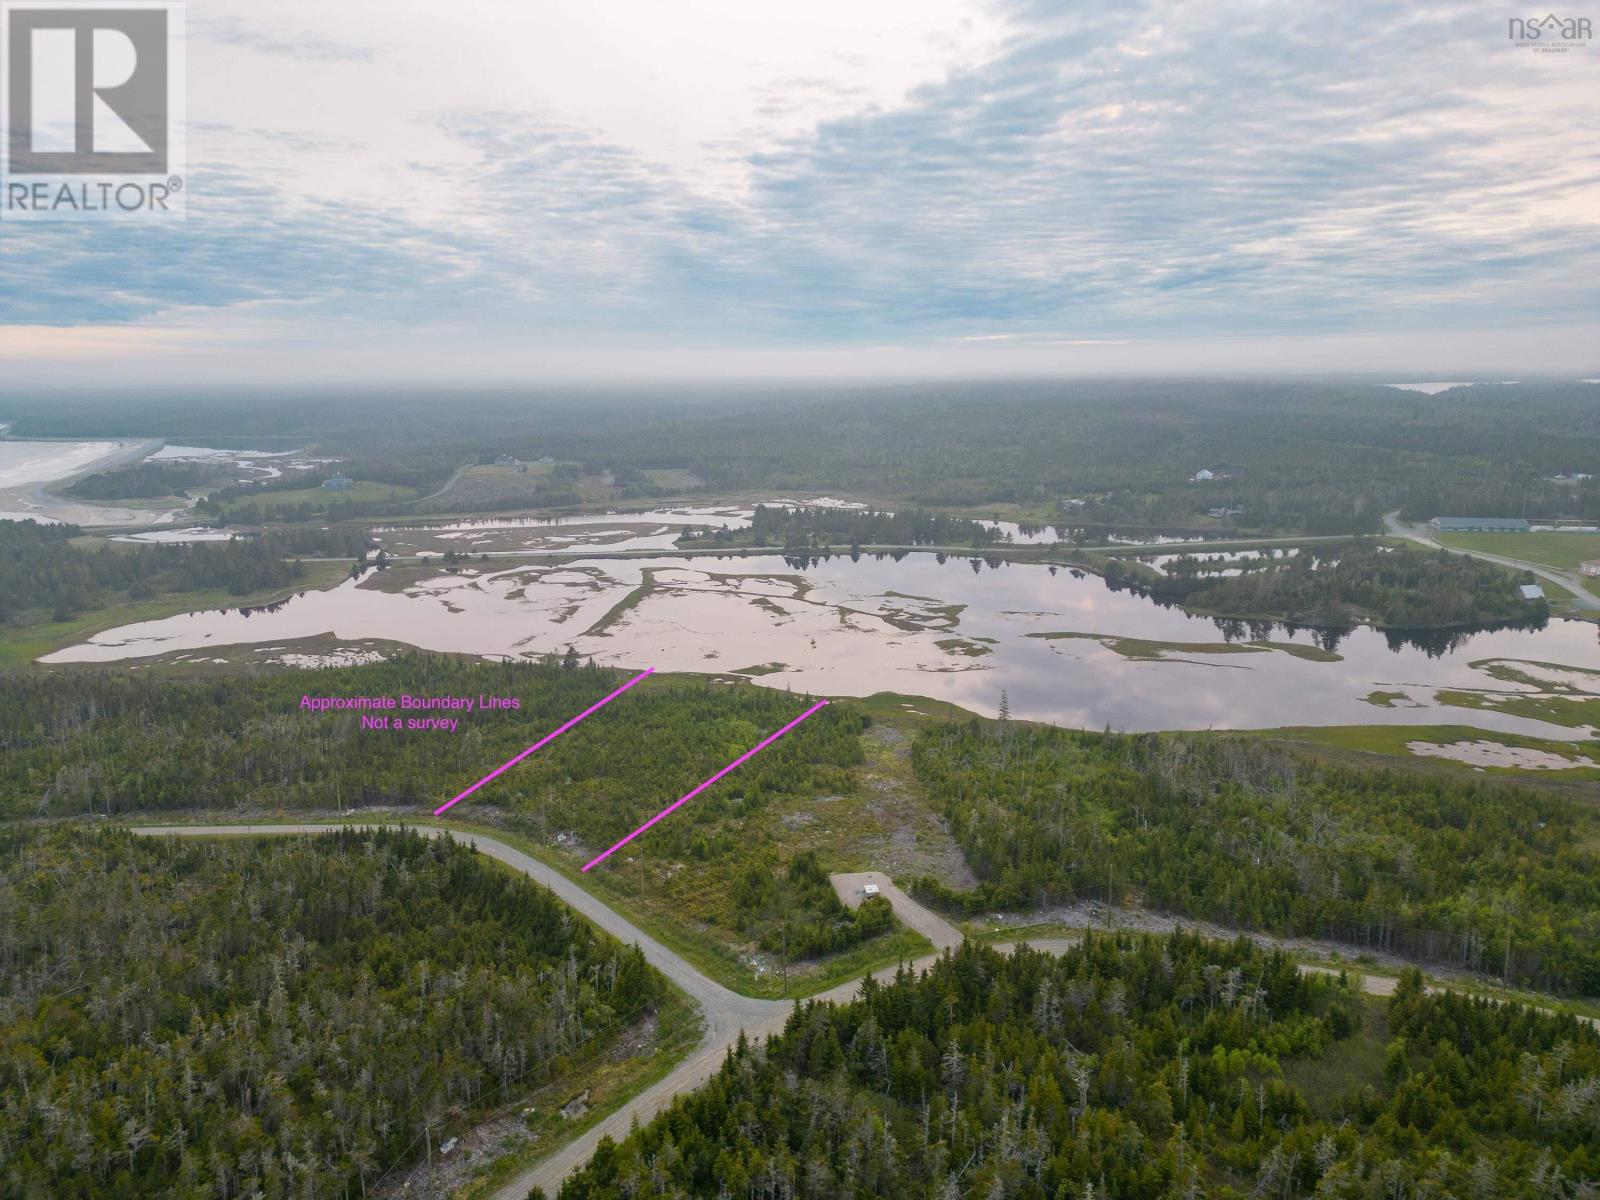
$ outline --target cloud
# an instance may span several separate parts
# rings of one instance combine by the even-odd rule
[[[266,54],[318,62],[354,62],[369,63],[375,61],[375,54],[370,48],[339,43],[314,36],[277,34],[262,26],[259,17],[252,22],[230,17],[208,17],[195,22],[190,28],[205,40],[238,47]]]
[[[308,38],[309,18],[221,17],[205,25],[206,38],[259,55],[295,58],[300,107],[228,110],[199,127],[188,224],[171,229],[33,226],[0,230],[0,322],[38,325],[158,321],[175,308],[236,312],[242,329],[270,305],[286,341],[333,319],[375,347],[413,336],[472,340],[486,359],[543,346],[614,363],[617,347],[750,352],[970,344],[990,362],[1134,344],[1201,361],[1201,338],[1278,362],[1262,345],[1355,347],[1388,363],[1414,332],[1433,331],[1416,345],[1453,346],[1438,330],[1499,339],[1509,355],[1530,330],[1563,327],[1600,308],[1600,141],[1590,119],[1592,66],[1568,56],[1534,56],[1506,44],[1503,12],[1481,3],[1298,5],[1285,2],[1152,0],[1100,10],[1037,0],[1004,0],[983,7],[983,36],[961,33],[954,8],[902,68],[899,94],[863,82],[873,42],[837,45],[747,88],[748,110],[688,151],[681,135],[651,142],[650,95],[669,106],[741,48],[720,28],[717,59],[638,64],[639,30],[615,59],[585,62],[597,87],[538,92],[536,71],[520,104],[505,84],[493,45],[453,66],[450,29],[411,27],[393,9],[383,48],[357,42],[347,22]],[[782,57],[752,24],[746,64]],[[487,12],[465,3],[453,11],[493,39]],[[266,95],[279,76],[268,71],[240,91]],[[576,8],[549,14],[556,23],[588,20]],[[677,28],[661,37],[680,49],[694,41]]]

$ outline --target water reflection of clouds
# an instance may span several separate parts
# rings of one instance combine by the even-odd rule
[[[1550,736],[1568,732],[1501,714],[1460,709],[1380,708],[1362,701],[1369,692],[1387,687],[1428,701],[1442,687],[1514,688],[1472,664],[1484,659],[1524,659],[1600,670],[1593,625],[1558,621],[1541,630],[1502,630],[1468,635],[1462,645],[1435,658],[1412,646],[1393,650],[1382,634],[1358,629],[1339,644],[1339,662],[1315,662],[1277,651],[1230,657],[1225,671],[1186,651],[1165,662],[1132,661],[1092,639],[1045,641],[1026,633],[1068,632],[1166,642],[1222,644],[1217,624],[1086,577],[1021,563],[973,574],[965,560],[914,554],[901,559],[836,557],[800,568],[776,555],[722,560],[667,558],[583,560],[426,577],[395,591],[349,582],[246,617],[236,611],[192,614],[107,631],[47,661],[114,661],[234,643],[286,641],[328,634],[347,639],[386,639],[443,652],[536,657],[571,646],[603,663],[691,671],[783,662],[785,670],[758,678],[762,684],[837,696],[892,691],[936,697],[992,714],[1004,689],[1017,716],[1094,727],[1149,729],[1450,721]],[[951,638],[995,638],[987,654],[972,657],[937,645]],[[1310,647],[1309,631],[1279,632],[1273,639]],[[655,590],[634,595],[650,570]]]

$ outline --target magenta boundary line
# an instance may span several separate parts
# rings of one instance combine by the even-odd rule
[[[438,816],[539,749],[584,720],[653,673],[656,668],[650,667],[593,705],[477,781],[434,811],[433,815]]]
[[[827,705],[829,701],[823,699],[802,714],[760,742],[670,805],[663,809],[581,868],[582,872],[587,872],[670,814]]]

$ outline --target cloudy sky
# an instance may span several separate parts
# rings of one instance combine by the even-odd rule
[[[0,223],[0,356],[12,381],[508,379],[573,376],[1209,371],[1595,374],[1600,359],[1600,45],[1545,55],[1508,41],[1504,4],[1158,0],[1110,5],[1028,0],[534,0],[271,0],[196,0],[188,5],[189,218],[182,224]]]

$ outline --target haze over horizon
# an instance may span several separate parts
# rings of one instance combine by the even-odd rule
[[[1600,46],[1540,55],[1507,39],[1506,9],[1489,3],[1305,6],[1154,1],[1099,14],[1032,0],[821,1],[801,8],[712,0],[688,20],[642,0],[515,9],[476,0],[441,7],[216,1],[189,17],[189,220],[180,226],[62,223],[0,226],[0,356],[11,384],[350,382],[1174,374],[1391,374],[1395,380],[1600,375],[1600,135],[1592,120]]]

